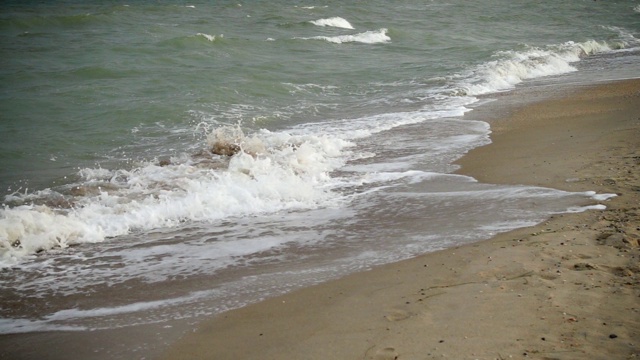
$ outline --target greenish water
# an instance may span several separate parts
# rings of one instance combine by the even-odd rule
[[[329,3],[309,8],[298,2],[247,3],[225,2],[181,4],[137,1],[132,3],[59,1],[43,4],[28,2],[3,2],[0,27],[2,45],[2,112],[0,189],[43,188],[81,168],[121,161],[145,159],[187,151],[202,145],[202,135],[195,126],[202,121],[214,125],[240,123],[249,129],[283,129],[295,124],[385,113],[412,104],[419,108],[429,101],[424,94],[443,85],[434,79],[449,79],[465,72],[500,57],[499,52],[525,52],[530,48],[596,40],[613,48],[636,46],[637,14],[634,1],[599,4],[589,1],[560,2],[496,1],[405,2]],[[345,19],[354,29],[315,25],[310,22],[337,17]],[[372,32],[359,39],[337,43],[302,38],[355,36]]]
[[[517,88],[637,77],[640,66],[640,4],[636,1],[372,1],[362,2],[239,1],[192,2],[4,1],[0,6],[0,190],[5,207],[0,210],[0,297],[0,333],[58,330],[108,329],[206,316],[296,288],[429,251],[484,239],[498,232],[536,223],[552,213],[580,210],[607,197],[522,186],[500,187],[453,174],[453,161],[472,148],[489,143],[489,124],[462,118],[480,99]],[[230,157],[210,152],[215,148],[242,150]],[[30,303],[48,299],[35,314]]]

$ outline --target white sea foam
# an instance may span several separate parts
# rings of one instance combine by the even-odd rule
[[[469,110],[464,105],[474,102],[473,98],[457,97],[442,101],[437,109],[423,109],[412,112],[383,114],[354,119],[347,119],[301,125],[284,132],[272,132],[263,130],[247,135],[237,127],[220,127],[210,131],[207,139],[209,148],[220,146],[241,151],[227,159],[201,159],[186,155],[176,157],[163,167],[154,162],[142,164],[132,169],[85,168],[77,172],[80,180],[74,185],[87,194],[69,196],[49,189],[32,193],[12,195],[7,201],[27,204],[41,199],[64,198],[71,207],[63,209],[45,205],[22,205],[0,210],[0,266],[8,266],[18,263],[23,258],[43,250],[67,247],[74,244],[102,241],[106,238],[159,228],[173,228],[192,221],[213,221],[227,217],[266,213],[290,209],[307,209],[339,201],[340,195],[332,193],[332,188],[349,185],[351,180],[333,178],[328,174],[344,165],[351,156],[362,157],[349,151],[351,140],[367,137],[398,126],[413,124],[445,117],[460,116]],[[487,123],[447,119],[447,129],[469,128],[467,136],[443,138],[445,143],[430,141],[436,153],[460,151],[484,143],[489,132]],[[265,240],[264,244],[247,244],[256,249],[279,245]]]
[[[524,220],[520,221],[500,221],[485,225],[480,226],[478,229],[483,231],[487,231],[492,234],[509,231],[514,229],[532,226],[536,225],[539,222],[530,220]]]
[[[467,106],[477,101],[474,97],[458,97],[456,98],[449,98],[440,102],[436,108],[425,108],[417,111],[399,112],[394,112],[379,114],[352,119],[341,119],[330,122],[310,123],[298,126],[290,131],[296,134],[312,133],[315,134],[322,134],[326,136],[338,136],[342,138],[353,140],[365,138],[375,134],[401,126],[421,123],[427,121],[438,119],[460,117],[470,110]],[[448,119],[447,122],[451,127],[457,124],[463,124],[463,128],[472,127],[477,131],[483,134],[488,134],[489,126],[486,122],[464,120],[460,121],[452,119]]]
[[[598,205],[593,205],[577,207],[571,207],[567,209],[568,214],[569,213],[577,213],[584,212],[590,210],[606,210],[606,206],[601,204],[596,204]]]
[[[589,197],[594,200],[599,201],[606,201],[618,196],[615,194],[608,193],[602,194],[598,194],[594,191],[587,191],[589,192],[584,192],[584,195]]]
[[[544,48],[532,47],[522,51],[502,51],[494,54],[495,60],[479,65],[465,73],[456,75],[461,79],[457,85],[457,93],[467,95],[478,95],[511,89],[516,85],[527,79],[556,75],[572,72],[577,70],[572,64],[579,61],[582,57],[610,51],[625,44],[619,43],[611,44],[604,42],[591,41],[581,42],[583,43],[568,42],[558,45],[549,46]]]
[[[333,27],[347,29],[354,29],[354,27],[346,20],[340,17],[331,17],[333,18],[317,19],[319,20],[310,21],[312,24],[323,27]]]
[[[61,310],[47,316],[46,319],[51,322],[58,321],[62,321],[72,319],[99,317],[128,314],[148,310],[161,308],[190,301],[207,296],[209,292],[197,292],[186,296],[172,299],[133,303],[121,306],[89,309],[69,309]]]
[[[375,44],[386,43],[392,40],[387,34],[388,30],[384,28],[377,30],[373,31],[369,31],[353,35],[343,35],[330,37],[326,36],[319,36],[304,38],[298,38],[305,40],[323,40],[332,43],[340,44],[347,43],[352,43]]]
[[[217,37],[215,35],[211,35],[204,33],[197,33],[196,36],[201,36],[208,40],[208,41],[213,42],[215,41]],[[221,38],[224,36],[222,35],[218,36]]]
[[[78,174],[82,180],[77,186],[93,188],[93,192],[83,196],[56,195],[49,189],[7,198],[25,203],[39,198],[64,197],[72,207],[65,209],[44,205],[22,205],[0,209],[0,267],[18,263],[23,257],[54,248],[65,248],[73,244],[99,242],[107,238],[158,228],[169,228],[193,221],[211,221],[231,216],[266,213],[287,209],[312,208],[335,200],[337,196],[329,191],[339,180],[331,178],[330,172],[341,167],[349,157],[347,149],[351,140],[362,139],[393,128],[442,118],[462,116],[468,110],[467,105],[477,101],[473,96],[459,96],[444,99],[434,106],[416,111],[376,114],[354,119],[345,119],[303,124],[285,132],[260,131],[248,136],[234,128],[219,128],[209,134],[209,147],[218,142],[233,145],[243,150],[229,158],[228,163],[220,161],[216,167],[209,167],[194,159],[175,159],[166,167],[153,163],[143,164],[132,169],[82,169]],[[544,48],[529,48],[523,51],[505,51],[496,54],[496,60],[482,64],[457,77],[457,88],[461,94],[475,95],[508,89],[525,79],[573,71],[572,63],[584,56],[612,50],[612,45],[602,42],[588,41],[581,43],[570,42]],[[465,135],[440,136],[443,141],[432,140],[422,145],[432,156],[453,153],[486,143],[489,131],[487,123],[464,121],[464,127],[477,127]],[[386,28],[354,35],[307,38],[324,40],[335,43],[358,42],[371,44],[390,41]],[[378,170],[403,172],[411,168],[411,159],[393,159],[393,165],[378,163]],[[317,85],[297,85],[296,91],[308,91]],[[197,33],[211,42],[217,38],[212,35]],[[449,119],[446,125],[454,129],[458,121]]]
[[[85,327],[81,326],[73,326],[52,324],[45,320],[12,319],[4,319],[0,318],[0,334],[9,334],[24,333],[42,331],[84,331],[89,330]]]
[[[142,302],[138,302],[120,306],[88,309],[80,309],[74,308],[61,310],[47,315],[38,320],[16,319],[0,319],[0,334],[9,334],[39,331],[83,331],[99,329],[101,328],[92,328],[82,325],[72,324],[80,322],[84,319],[111,317],[164,308],[190,302],[196,301],[203,298],[208,297],[217,292],[216,290],[194,292],[181,297],[161,300]]]
[[[640,5],[636,5],[633,9],[635,12],[640,13]]]
[[[210,134],[209,141],[230,143],[243,149],[228,160],[212,167],[196,161],[179,161],[163,167],[150,162],[130,170],[83,169],[78,175],[83,179],[78,187],[89,188],[83,196],[67,197],[67,201],[74,206],[70,209],[59,209],[44,205],[23,205],[0,210],[0,266],[16,264],[21,258],[43,250],[67,247],[72,244],[102,241],[106,238],[152,229],[178,226],[186,221],[211,221],[230,216],[247,215],[299,208],[312,208],[335,199],[326,188],[334,180],[327,174],[343,164],[346,158],[344,151],[350,142],[334,137],[305,135],[297,136],[286,133],[274,133],[264,130],[247,137],[239,130],[218,129]],[[27,195],[35,198],[50,198],[52,190]]]
[[[153,163],[143,164],[132,169],[83,169],[78,174],[81,178],[80,187],[93,187],[93,192],[84,196],[66,196],[72,208],[62,209],[44,205],[22,205],[0,209],[0,266],[9,266],[39,251],[67,247],[73,244],[99,242],[107,238],[158,228],[175,227],[190,221],[211,221],[227,217],[265,213],[289,209],[312,208],[335,200],[337,196],[330,191],[338,180],[330,177],[330,172],[339,168],[348,160],[349,141],[364,138],[400,126],[449,117],[459,117],[469,110],[466,106],[478,100],[470,95],[444,99],[435,106],[415,111],[371,115],[360,118],[307,123],[284,132],[259,131],[248,136],[236,129],[221,128],[209,133],[209,147],[218,142],[234,145],[243,150],[230,158],[223,168],[206,166],[194,159],[175,159],[166,167]],[[530,48],[524,51],[508,51],[495,54],[498,59],[478,66],[466,74],[458,76],[458,87],[463,93],[474,95],[507,89],[525,79],[573,71],[572,63],[586,55],[612,50],[607,43],[588,41],[583,43],[567,43],[542,49]],[[429,141],[431,156],[438,156],[486,143],[489,131],[487,123],[465,121],[464,127],[477,126],[475,130],[465,135],[442,137],[447,142]],[[376,43],[389,41],[386,28],[354,35],[312,38],[338,43],[351,42]],[[26,204],[30,198],[50,198],[52,190],[14,196]],[[402,159],[394,159],[396,167],[379,168],[384,171],[405,171],[411,166]],[[212,42],[216,36],[198,33]],[[456,120],[447,120],[449,128],[456,125]]]
[[[415,183],[434,178],[444,176],[443,174],[413,170],[409,170],[401,172],[392,172],[376,171],[370,168],[366,168],[365,174],[361,179],[361,184],[384,183],[400,180],[400,179],[405,180],[409,183]],[[354,167],[353,168],[349,168],[349,170],[354,170],[359,168]],[[361,167],[360,169],[365,169]]]
[[[573,213],[577,213],[586,211],[591,210],[604,210],[607,208],[606,205],[600,204],[594,204],[596,205],[591,205],[575,207],[570,207],[566,212]],[[582,193],[583,195],[591,198],[596,201],[606,201],[611,199],[617,196],[616,194],[605,193],[603,194],[599,194],[594,191],[587,191]]]

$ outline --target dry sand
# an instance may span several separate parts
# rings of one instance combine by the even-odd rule
[[[537,226],[501,234],[490,240],[430,254],[343,278],[219,315],[179,341],[165,355],[166,359],[437,359],[623,359],[640,357],[640,264],[639,260],[640,220],[640,150],[640,79],[581,88],[565,98],[527,105],[505,118],[492,121],[492,144],[475,150],[460,160],[461,172],[488,183],[532,184],[575,191],[595,190],[600,193],[618,193],[618,197],[605,202],[608,210],[558,215]]]

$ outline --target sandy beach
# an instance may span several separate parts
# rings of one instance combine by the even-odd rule
[[[164,359],[506,359],[627,359],[640,357],[640,149],[640,79],[574,88],[566,97],[529,104],[498,119],[487,118],[492,127],[492,144],[474,150],[459,161],[460,173],[472,176],[482,182],[535,185],[573,191],[592,191],[617,194],[615,198],[601,202],[607,209],[557,215],[536,226],[500,234],[489,240],[425,255],[305,289],[222,314],[201,324],[197,330],[181,339],[164,355]]]

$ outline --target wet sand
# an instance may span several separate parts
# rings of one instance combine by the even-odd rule
[[[558,215],[536,226],[500,234],[489,240],[425,255],[305,289],[222,314],[206,322],[172,346],[164,355],[164,359],[482,359],[623,359],[640,357],[640,249],[640,80],[636,79],[578,88],[566,97],[529,104],[500,119],[490,119],[493,131],[491,145],[476,149],[459,161],[461,172],[484,182],[536,185],[574,191],[593,191],[619,194],[615,198],[603,202],[608,209]]]

